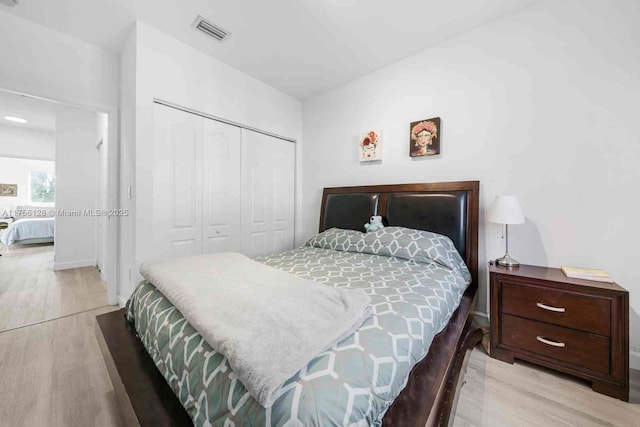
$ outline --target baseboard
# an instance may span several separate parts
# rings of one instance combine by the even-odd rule
[[[488,314],[481,312],[475,311],[477,312],[473,312],[473,315],[476,320],[477,323],[481,326],[488,326],[490,323],[490,319]]]
[[[125,306],[127,301],[121,296],[118,296],[119,307],[124,308]]]
[[[640,352],[630,351],[630,358],[629,362],[630,368],[636,370],[640,370]]]
[[[91,267],[96,265],[95,259],[89,259],[87,260],[83,260],[67,262],[59,263],[58,262],[54,263],[54,271],[57,271],[71,269],[86,267]]]

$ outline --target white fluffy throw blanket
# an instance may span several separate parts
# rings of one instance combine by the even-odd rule
[[[160,262],[148,262],[141,265],[141,274],[171,301],[189,322],[213,348],[227,358],[231,367],[251,395],[264,407],[271,406],[284,382],[295,374],[326,349],[354,332],[370,314],[369,296],[361,289],[338,289],[300,278],[257,262],[237,253],[216,254],[173,259]]]

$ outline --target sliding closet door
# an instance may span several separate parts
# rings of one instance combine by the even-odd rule
[[[241,128],[208,119],[204,119],[203,158],[203,253],[230,252],[241,252],[240,219],[241,143]]]
[[[294,210],[295,144],[287,141],[242,129],[242,252],[250,257],[260,256],[292,249],[294,245]]]
[[[154,200],[153,220],[154,238],[157,256],[168,257],[195,255],[202,252],[202,208],[203,118],[161,105],[154,104],[155,133],[153,166],[154,172],[153,188]]]
[[[154,141],[153,178],[153,237],[154,253],[160,257],[175,257],[227,251],[240,252],[252,257],[280,252],[294,247],[294,208],[295,144],[234,126],[204,118],[155,103],[154,110],[155,133]]]

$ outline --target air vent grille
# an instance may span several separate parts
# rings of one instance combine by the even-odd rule
[[[221,42],[225,40],[230,34],[230,33],[223,29],[211,23],[201,16],[198,16],[193,25],[193,28],[212,38]]]

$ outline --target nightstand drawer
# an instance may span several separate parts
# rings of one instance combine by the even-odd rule
[[[502,312],[518,316],[607,336],[610,336],[610,318],[611,304],[609,299],[599,297],[556,290],[535,286],[502,282]]]
[[[606,337],[531,320],[503,314],[502,319],[503,327],[501,341],[503,345],[545,356],[608,375],[610,371],[609,356],[609,339]]]

